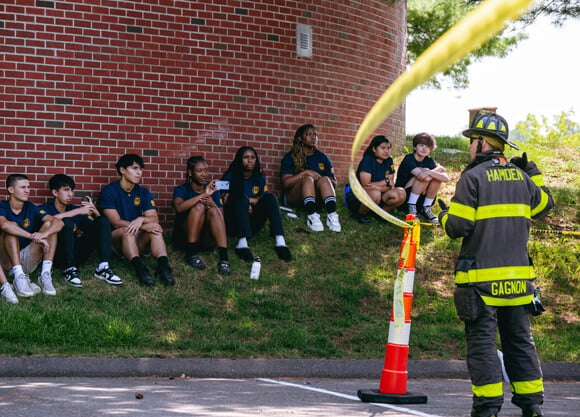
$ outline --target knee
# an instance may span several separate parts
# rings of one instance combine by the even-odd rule
[[[75,230],[75,224],[73,219],[71,218],[67,218],[63,219],[63,227],[61,230],[66,233],[74,232]]]
[[[107,216],[101,215],[94,220],[94,223],[97,227],[102,228],[100,227],[105,228],[111,229],[111,224],[109,219],[106,217]]]
[[[260,199],[262,201],[269,206],[278,207],[278,201],[275,195],[271,193],[267,192],[265,193],[264,193]]]

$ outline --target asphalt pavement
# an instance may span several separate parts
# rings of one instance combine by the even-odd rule
[[[372,416],[405,417],[450,417],[469,416],[471,405],[471,387],[464,361],[409,361],[407,391],[400,402],[389,394],[385,403],[363,402],[358,395],[359,391],[378,391],[383,360],[263,359],[149,358],[145,359],[97,358],[5,358],[0,358],[0,417],[86,417],[109,416],[138,417],[231,416],[353,417]],[[580,364],[547,363],[543,365],[546,397],[544,408],[545,417],[580,417]],[[500,417],[520,417],[521,411],[510,402],[509,383],[504,383],[505,401]],[[423,403],[406,403],[406,396],[425,398]]]

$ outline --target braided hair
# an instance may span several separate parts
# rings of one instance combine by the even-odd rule
[[[185,176],[187,184],[191,184],[193,182],[192,177],[190,174],[198,163],[206,162],[206,161],[203,156],[192,156],[187,160],[186,167],[186,172]]]

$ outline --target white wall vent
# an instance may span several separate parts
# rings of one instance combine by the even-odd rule
[[[312,58],[312,40],[313,34],[311,25],[297,24],[296,33],[296,48],[298,57]]]

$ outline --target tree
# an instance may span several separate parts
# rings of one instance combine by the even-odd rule
[[[534,114],[528,114],[525,121],[517,123],[513,133],[513,139],[523,141],[528,141],[533,144],[542,145],[555,145],[560,144],[565,145],[577,144],[580,138],[580,125],[572,119],[575,111],[571,110],[570,111],[561,113],[552,117],[551,123],[546,116],[541,115],[539,120]]]
[[[519,21],[509,25],[499,34],[488,41],[479,48],[442,73],[438,74],[423,87],[440,89],[443,82],[447,81],[451,82],[454,88],[461,89],[469,86],[469,66],[485,57],[506,57],[516,46],[519,42],[527,37],[521,30],[533,22],[541,15],[549,17],[554,25],[562,25],[566,20],[580,17],[580,0],[542,0],[534,8]],[[407,7],[407,28],[408,34],[407,57],[407,63],[411,64],[434,42],[470,11],[479,4],[482,0],[466,0],[462,3],[455,0],[408,0]]]

